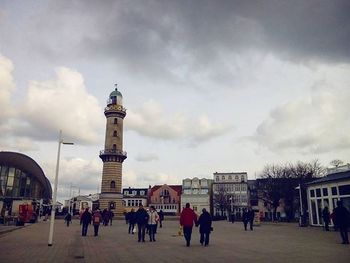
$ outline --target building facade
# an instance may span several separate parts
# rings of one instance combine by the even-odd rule
[[[51,185],[40,166],[30,157],[20,153],[14,152],[8,152],[2,151],[0,154],[0,209],[2,218],[6,215],[18,215],[19,209],[19,205],[24,204],[29,204],[34,206],[34,211],[39,208],[48,207],[52,198],[52,190]],[[40,212],[43,214],[44,210]]]
[[[104,112],[106,119],[106,124],[105,145],[104,150],[100,151],[100,155],[99,155],[103,162],[103,166],[101,190],[100,199],[99,198],[100,209],[111,209],[116,215],[122,215],[124,209],[122,203],[122,165],[123,161],[127,158],[126,152],[123,149],[123,120],[126,115],[126,110],[123,106],[122,95],[116,88],[110,95]]]
[[[204,207],[209,213],[212,213],[211,199],[212,185],[213,180],[204,178],[200,179],[196,177],[192,179],[187,178],[183,180],[182,185],[181,206],[181,210],[184,208],[186,203],[190,203],[191,206],[197,214],[200,214]]]
[[[342,200],[344,205],[350,212],[350,169],[335,169],[333,170],[328,170],[329,173],[324,177],[316,180],[307,184],[307,193],[309,216],[309,221],[310,225],[317,226],[323,226],[322,210],[327,206],[331,214],[335,207],[336,208],[338,200]]]
[[[213,175],[213,208],[214,216],[222,216],[226,217],[231,214],[235,214],[236,218],[240,218],[244,208],[248,208],[248,180],[247,173],[243,172],[221,173],[215,172]]]
[[[130,188],[123,188],[123,198],[124,212],[128,212],[132,209],[133,209],[137,210],[139,205],[141,204],[145,207],[149,206],[148,205],[148,193],[149,189],[147,188],[132,188],[128,187]]]
[[[180,203],[182,190],[182,186],[180,185],[169,185],[163,184],[165,185],[156,185],[152,187],[149,196],[149,206],[155,206],[155,207],[158,211],[161,210],[165,213],[163,214],[172,215],[178,215],[180,212]]]

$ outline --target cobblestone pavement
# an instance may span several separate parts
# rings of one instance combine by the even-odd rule
[[[112,226],[100,227],[100,234],[97,238],[93,236],[93,229],[90,225],[86,238],[81,236],[79,223],[76,219],[70,227],[65,226],[63,220],[55,220],[54,246],[48,247],[49,222],[43,222],[24,227],[0,236],[0,262],[87,262],[91,263],[102,262],[138,262],[143,263],[150,262],[154,263],[171,262],[270,262],[321,262],[350,262],[350,245],[340,245],[339,232],[325,232],[318,228],[301,228],[294,224],[265,224],[250,231],[244,231],[242,223],[214,222],[214,230],[208,247],[204,247],[199,244],[198,228],[193,228],[191,247],[186,247],[183,237],[177,235],[179,224],[175,221],[164,221],[164,228],[158,229],[155,242],[149,242],[147,236],[145,243],[138,243],[136,235],[127,234],[127,226],[123,220],[114,221]]]

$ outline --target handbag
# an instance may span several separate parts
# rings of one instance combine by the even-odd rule
[[[132,231],[132,233],[136,233],[137,231],[137,227],[135,226]]]

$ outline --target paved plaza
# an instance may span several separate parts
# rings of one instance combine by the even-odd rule
[[[232,223],[221,221],[213,223],[214,230],[208,247],[204,247],[199,244],[198,228],[194,228],[191,246],[186,248],[183,237],[178,235],[178,221],[165,221],[163,229],[159,229],[155,242],[149,242],[147,237],[145,243],[137,243],[137,235],[128,235],[126,221],[119,220],[113,222],[113,226],[100,227],[100,236],[93,237],[93,228],[89,227],[88,237],[82,237],[78,220],[74,220],[70,227],[66,227],[63,220],[55,220],[55,226],[54,242],[52,247],[47,246],[49,227],[49,222],[42,222],[9,232],[0,235],[1,252],[0,257],[0,262],[92,262],[138,262],[143,263],[150,262],[154,263],[169,262],[297,262],[338,262],[350,262],[350,245],[340,245],[339,232],[325,232],[318,228],[300,228],[296,224],[266,223],[252,231],[244,231],[241,222]]]

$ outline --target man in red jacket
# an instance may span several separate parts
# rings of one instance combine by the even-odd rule
[[[191,208],[189,203],[186,203],[186,207],[182,210],[180,217],[180,224],[183,228],[184,236],[186,240],[186,246],[189,247],[190,245],[191,236],[192,232],[193,225],[197,223],[197,216]]]

